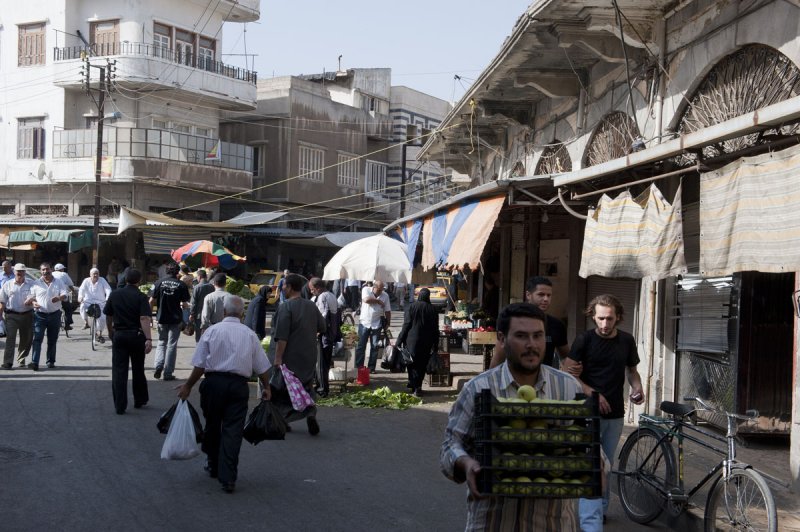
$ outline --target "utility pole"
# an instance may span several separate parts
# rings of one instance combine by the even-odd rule
[[[85,89],[95,102],[98,110],[95,173],[93,230],[92,241],[92,265],[98,268],[99,260],[99,231],[101,187],[103,148],[103,133],[105,113],[105,93],[112,88],[111,79],[115,69],[116,61],[112,62],[107,60],[106,66],[96,66],[89,63],[88,55],[83,55],[84,64],[81,69]],[[99,68],[98,99],[94,100],[90,83],[90,68]]]
[[[400,218],[405,218],[406,202],[406,181],[407,159],[407,142],[402,142],[401,167],[401,186],[400,193],[401,197],[400,204]]]

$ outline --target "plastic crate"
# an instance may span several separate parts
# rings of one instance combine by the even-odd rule
[[[449,373],[451,365],[450,354],[449,352],[439,352],[438,355],[441,361],[441,365],[442,369],[441,373]]]
[[[431,387],[450,387],[452,384],[452,373],[448,372],[447,373],[437,374],[428,374],[428,385]]]
[[[438,348],[439,353],[445,352],[449,352],[449,337],[446,333],[440,332]]]
[[[600,420],[596,398],[580,398],[581,402],[540,401],[530,402],[500,402],[493,397],[490,390],[484,390],[476,398],[476,456],[481,465],[478,486],[482,494],[489,496],[555,498],[592,498],[601,496],[601,471]]]
[[[459,333],[455,332],[451,332],[448,336],[448,348],[462,348],[462,337]]]

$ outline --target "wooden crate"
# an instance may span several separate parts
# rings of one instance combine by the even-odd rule
[[[469,331],[469,335],[468,339],[470,344],[474,344],[493,345],[497,342],[497,333],[494,331]]]
[[[437,374],[428,374],[428,385],[431,387],[450,387],[452,384],[452,373],[448,372],[449,373]]]

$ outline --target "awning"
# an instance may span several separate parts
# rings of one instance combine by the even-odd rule
[[[178,230],[174,228],[147,228],[142,230],[145,254],[164,254],[168,255],[174,250],[190,242],[198,240],[207,240],[211,237],[209,230],[203,229],[198,229],[182,228]]]
[[[584,278],[594,275],[606,277],[645,278],[656,280],[685,273],[687,269],[684,256],[683,239],[683,227],[681,215],[681,186],[677,190],[673,204],[667,202],[657,187],[652,185],[636,199],[627,190],[614,198],[603,195],[595,209],[590,211],[586,223],[579,275]]]
[[[155,226],[166,226],[199,227],[220,230],[233,230],[252,225],[262,224],[284,216],[285,212],[254,213],[246,212],[226,221],[216,222],[192,221],[178,219],[163,214],[147,212],[123,207],[121,210],[117,235],[131,228],[143,228]]]
[[[471,199],[436,212],[425,218],[423,228],[423,244],[422,265],[425,270],[441,266],[448,268],[462,269],[465,265],[475,270],[478,266],[484,247],[506,198],[504,193],[503,195],[479,199]]]
[[[705,276],[725,276],[735,272],[752,270],[771,273],[800,272],[800,189],[797,184],[800,170],[800,147],[792,147],[784,150],[738,160],[713,172],[702,174],[700,180],[700,273]]]
[[[29,244],[50,242],[67,243],[69,252],[73,252],[83,248],[92,246],[93,230],[73,229],[71,230],[38,230],[16,231],[9,233],[8,242],[9,247],[22,244]]]
[[[343,247],[351,242],[379,234],[379,232],[337,232],[306,238],[299,237],[293,238],[278,238],[279,241],[295,245],[311,246],[316,247],[339,248]]]
[[[408,221],[396,227],[398,239],[407,245],[407,256],[409,260],[409,263],[413,265],[417,246],[422,229],[423,221],[419,219]]]

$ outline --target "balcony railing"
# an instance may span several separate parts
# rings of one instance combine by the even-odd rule
[[[252,171],[253,160],[253,147],[221,141],[215,139],[155,129],[106,127],[104,129],[103,156],[110,156],[155,159],[211,166],[244,171]],[[88,158],[96,155],[97,129],[75,129],[53,131],[53,159],[61,159]],[[218,145],[217,154],[213,152]]]
[[[257,80],[256,72],[228,65],[204,55],[195,53],[188,53],[180,49],[174,49],[154,44],[131,42],[114,42],[116,43],[95,44],[91,46],[77,46],[53,48],[54,61],[60,61],[80,59],[86,55],[90,57],[121,56],[129,56],[152,57],[214,73],[227,77],[256,84]]]

